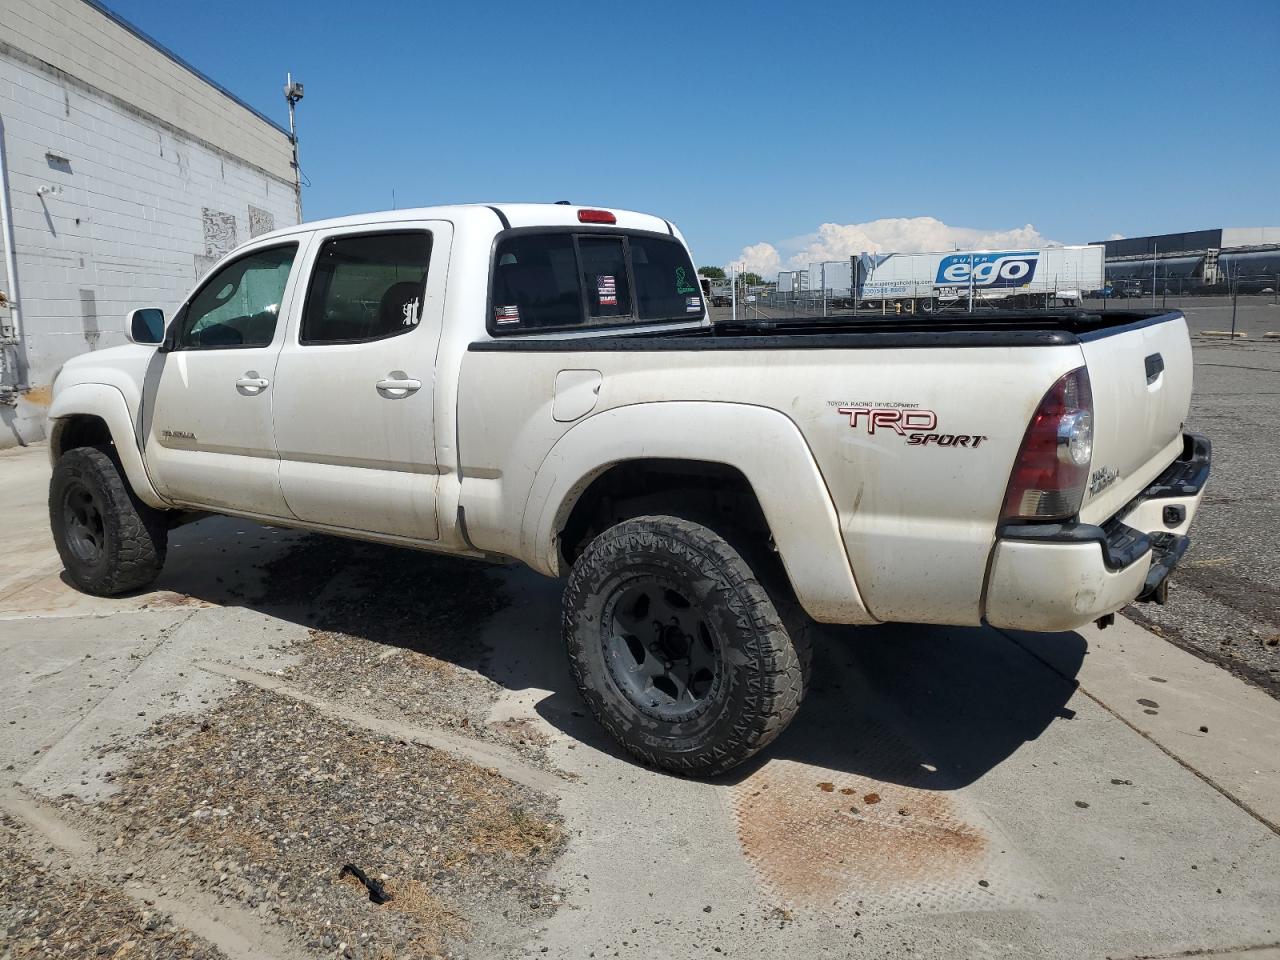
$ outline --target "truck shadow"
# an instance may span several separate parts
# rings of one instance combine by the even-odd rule
[[[1074,680],[1087,650],[1080,634],[1018,635],[1017,641],[994,629],[891,624],[874,627],[823,627],[816,630],[813,679],[808,698],[795,721],[761,758],[732,773],[734,781],[749,776],[770,757],[863,776],[872,780],[931,790],[954,790],[975,782],[1056,721],[1071,721],[1076,715],[1066,705],[1078,685]]]
[[[221,605],[243,606],[338,638],[412,651],[484,675],[508,690],[536,692],[536,713],[564,734],[614,757],[625,756],[588,714],[569,674],[560,638],[559,601],[561,585],[517,566],[495,567],[473,561],[323,536],[272,531],[244,521],[212,518],[173,532],[171,559],[157,587]],[[761,755],[717,781],[736,784],[772,761],[789,761],[823,771],[935,791],[955,790],[977,780],[1057,721],[1075,716],[1067,707],[1087,645],[1078,633],[1009,636],[989,628],[957,628],[896,624],[868,628],[822,627],[814,631],[815,660],[809,695],[791,727]]]

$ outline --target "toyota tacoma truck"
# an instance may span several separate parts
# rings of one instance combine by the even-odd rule
[[[395,211],[299,225],[252,239],[213,268],[167,321],[157,307],[134,310],[125,321],[129,344],[80,356],[61,369],[51,409],[50,524],[70,581],[86,592],[108,596],[147,587],[164,565],[169,529],[209,512],[475,559],[518,560],[547,576],[566,578],[562,629],[573,676],[594,715],[637,759],[669,770],[706,776],[729,769],[767,746],[797,713],[809,675],[808,626],[901,621],[1062,632],[1107,617],[1136,599],[1161,599],[1206,487],[1211,444],[1184,430],[1193,382],[1187,326],[1181,312],[1065,312],[709,324],[705,296],[683,237],[669,220],[633,212],[563,205],[491,204]]]

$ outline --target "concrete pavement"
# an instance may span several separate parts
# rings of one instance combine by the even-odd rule
[[[760,760],[713,783],[679,779],[640,768],[621,757],[586,715],[569,679],[559,640],[559,585],[515,568],[498,571],[511,602],[473,633],[493,651],[484,670],[503,687],[491,720],[525,720],[550,737],[553,764],[567,774],[558,797],[571,840],[553,875],[564,902],[518,942],[476,942],[473,956],[636,957],[1172,957],[1192,954],[1262,959],[1280,955],[1280,702],[1123,620],[1112,630],[1046,636],[915,626],[822,630],[812,693],[793,727]],[[153,592],[113,601],[83,597],[62,583],[44,517],[47,452],[39,446],[0,452],[0,652],[8,668],[0,678],[0,761],[8,786],[33,802],[52,802],[67,793],[92,801],[110,790],[120,748],[165,712],[204,710],[235,688],[233,669],[214,674],[196,665],[213,660],[270,677],[307,633],[307,624],[263,593],[262,564],[288,555],[299,535],[217,517],[174,532],[167,570]]]

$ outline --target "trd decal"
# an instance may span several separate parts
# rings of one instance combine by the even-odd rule
[[[848,417],[850,428],[863,429],[870,435],[889,432],[904,439],[905,445],[925,447],[930,446],[976,448],[989,438],[984,435],[958,434],[937,432],[938,415],[933,411],[905,405],[885,406],[842,404],[832,404],[838,413]]]
[[[937,414],[928,410],[842,406],[837,408],[838,412],[849,415],[850,426],[855,428],[864,423],[868,433],[874,435],[878,429],[889,429],[900,435],[904,435],[906,430],[933,430],[937,425]]]

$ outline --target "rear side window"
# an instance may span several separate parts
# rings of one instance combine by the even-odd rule
[[[357,343],[383,339],[412,331],[420,323],[431,250],[431,235],[425,231],[339,236],[325,241],[316,257],[301,324],[300,343],[307,344]]]
[[[539,235],[520,235],[506,238],[499,245],[495,257],[493,303],[493,328],[499,331],[580,326],[583,322],[583,306],[579,281],[574,235],[566,233]]]
[[[671,237],[638,233],[591,234],[566,232],[516,233],[500,238],[495,251],[489,331],[497,335],[534,331],[576,329],[659,321],[700,320],[705,310],[695,270],[682,244]]]
[[[664,320],[685,319],[703,314],[702,290],[685,248],[678,241],[656,237],[635,236],[630,239],[639,319],[644,320]]]

